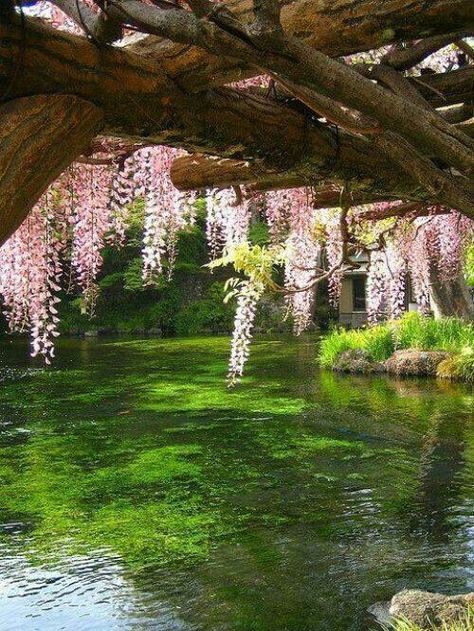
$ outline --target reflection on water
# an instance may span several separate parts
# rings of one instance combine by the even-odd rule
[[[56,367],[45,372],[29,361],[21,343],[4,342],[0,350],[0,630],[113,629],[148,629],[190,631],[361,631],[374,627],[365,614],[367,606],[407,586],[455,592],[474,590],[474,457],[473,392],[465,386],[424,381],[336,375],[316,369],[314,340],[265,340],[255,344],[252,364],[243,386],[230,392],[223,382],[229,341],[222,339],[61,342]]]

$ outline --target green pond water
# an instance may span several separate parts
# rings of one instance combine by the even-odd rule
[[[60,341],[54,368],[46,370],[27,356],[26,342],[6,340],[0,343],[0,627],[1,631],[150,629],[162,631],[359,631],[376,628],[366,613],[367,607],[406,587],[457,593],[474,589],[474,449],[473,390],[465,386],[424,381],[337,375],[316,368],[316,339],[266,339],[255,342],[248,374],[241,386],[230,392],[224,385],[229,339],[201,339]]]

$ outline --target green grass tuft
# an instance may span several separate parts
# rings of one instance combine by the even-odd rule
[[[440,376],[470,381],[474,381],[474,326],[458,318],[447,318],[435,319],[412,312],[405,314],[402,318],[379,325],[356,330],[335,329],[321,341],[320,360],[322,367],[333,367],[340,354],[345,351],[360,349],[365,350],[373,361],[386,361],[395,351],[400,349],[443,350],[455,353],[454,357],[448,359]]]
[[[443,623],[442,626],[433,626],[431,631],[473,631],[474,627],[474,609],[470,608],[466,613],[466,616],[458,621],[449,623],[447,622]],[[391,626],[385,628],[385,631],[425,631],[425,627],[421,627],[418,625],[412,623],[405,619],[399,619]]]

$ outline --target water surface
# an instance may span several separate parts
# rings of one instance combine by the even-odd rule
[[[151,630],[170,631],[361,631],[373,628],[365,612],[372,602],[386,599],[404,587],[457,592],[474,590],[474,452],[473,391],[465,386],[424,381],[336,375],[317,370],[315,340],[261,340],[255,344],[248,375],[239,389],[227,391],[224,380],[229,340],[221,338],[175,340],[61,341],[53,369],[45,370],[28,358],[24,343],[4,340],[0,348],[0,630]]]

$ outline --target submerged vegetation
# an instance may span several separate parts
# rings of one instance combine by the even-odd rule
[[[347,351],[364,351],[368,359],[374,362],[386,362],[397,350],[414,349],[421,351],[445,351],[450,354],[438,365],[437,376],[444,378],[464,380],[474,382],[474,326],[458,318],[447,318],[435,319],[414,313],[408,313],[399,319],[365,329],[355,330],[336,329],[321,341],[320,362],[323,367],[333,368],[341,355]]]
[[[87,588],[86,570],[97,581],[97,559],[111,574],[108,584],[126,581],[133,587],[135,601],[121,591],[113,602],[119,612],[127,608],[125,626],[135,605],[140,612],[141,628],[173,629],[162,607],[166,603],[185,629],[244,631],[312,631],[332,625],[333,631],[351,628],[371,603],[391,597],[405,581],[436,589],[450,571],[450,588],[461,592],[469,581],[472,474],[474,463],[471,392],[463,384],[407,382],[382,376],[356,377],[317,371],[315,338],[256,340],[254,357],[240,389],[228,390],[224,383],[229,339],[208,337],[199,339],[95,340],[60,339],[57,363],[49,370],[37,369],[21,379],[5,378],[0,401],[0,506],[5,527],[0,533],[0,570],[5,576],[27,576],[26,592],[46,593],[42,582],[62,575],[54,602],[34,597],[30,607],[46,629],[50,609],[65,611],[70,628],[78,618],[77,609],[69,608],[72,577]],[[0,347],[6,364],[20,370],[29,365],[20,339]],[[106,595],[94,581],[90,593],[101,600],[86,610],[82,628],[96,628]],[[28,600],[8,582],[0,595],[0,607]],[[1,610],[11,629],[25,619],[16,609],[9,619]],[[451,562],[449,552],[455,547],[457,553]],[[334,580],[345,587],[336,592]],[[122,628],[112,623],[99,628]]]

